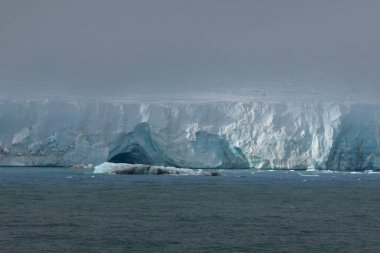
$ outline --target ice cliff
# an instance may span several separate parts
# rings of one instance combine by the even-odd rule
[[[33,166],[69,165],[87,163],[117,162],[193,168],[264,168],[349,170],[380,169],[380,104],[371,104],[287,102],[280,103],[218,101],[210,102],[195,101],[185,102],[141,102],[70,100],[14,100],[0,100],[0,165]]]

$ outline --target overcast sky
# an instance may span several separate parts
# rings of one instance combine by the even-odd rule
[[[314,90],[346,95],[359,93],[380,96],[380,0],[368,0],[285,0],[193,0],[189,1],[143,0],[130,1],[126,0],[0,0],[0,87],[3,93],[40,94],[70,94],[109,96],[121,96],[133,94],[147,95],[168,93],[175,94],[189,94],[203,92],[250,93],[259,88],[270,91]]]

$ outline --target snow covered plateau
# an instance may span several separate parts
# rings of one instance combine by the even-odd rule
[[[152,102],[99,101],[72,99],[49,100],[45,99],[20,100],[2,99],[0,103],[0,166],[71,166],[77,164],[98,164],[108,162],[180,167],[196,169],[200,168],[241,169],[253,168],[268,169],[319,169],[342,170],[380,170],[380,104],[373,103],[285,102],[265,103],[261,102],[213,101]]]

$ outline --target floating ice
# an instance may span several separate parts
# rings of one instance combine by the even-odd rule
[[[111,174],[120,174],[137,175],[142,174],[165,175],[198,175],[213,176],[217,176],[221,174],[217,172],[206,172],[202,170],[198,169],[177,168],[173,167],[158,166],[154,166],[138,164],[114,163],[106,162],[99,165],[95,166],[94,173]]]

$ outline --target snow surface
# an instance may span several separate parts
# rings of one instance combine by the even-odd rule
[[[19,100],[3,99],[0,103],[0,165],[39,166],[57,165],[70,166],[77,164],[98,164],[108,161],[114,162],[133,163],[190,168],[209,168],[320,169],[343,170],[380,169],[380,104],[372,103],[288,102],[272,102],[203,101],[163,102],[148,102],[100,101],[72,99],[49,100],[45,99]]]

